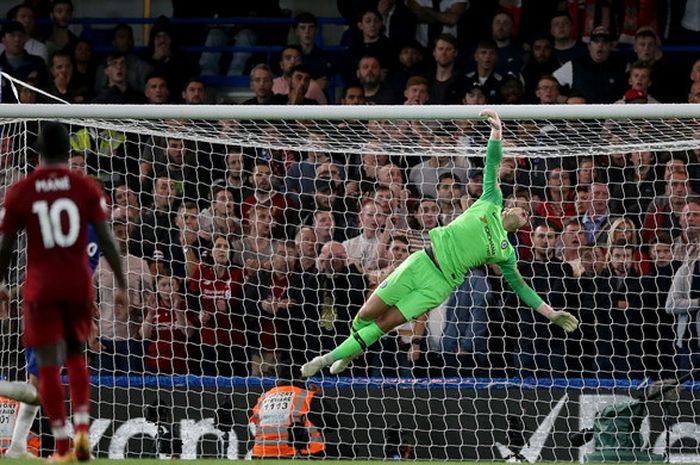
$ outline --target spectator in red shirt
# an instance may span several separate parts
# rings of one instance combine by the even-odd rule
[[[214,234],[211,254],[213,264],[203,263],[198,266],[189,282],[188,287],[198,301],[191,302],[190,308],[199,308],[200,337],[203,374],[218,376],[247,376],[247,359],[245,355],[245,341],[240,299],[242,294],[243,270],[231,264],[231,247],[225,235]]]
[[[147,305],[147,312],[141,328],[141,334],[147,347],[145,359],[145,365],[148,370],[159,373],[170,374],[184,374],[188,372],[188,363],[187,342],[194,332],[194,326],[187,318],[184,301],[178,293],[179,281],[176,277],[168,275],[160,275],[157,281],[157,293],[149,297]]]
[[[563,221],[567,218],[573,217],[576,214],[573,195],[573,191],[571,187],[569,172],[557,166],[548,172],[547,185],[545,192],[545,200],[538,202],[535,208],[535,216],[544,220],[555,226],[560,232],[563,228]]]

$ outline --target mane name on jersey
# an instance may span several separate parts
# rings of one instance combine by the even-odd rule
[[[68,176],[65,176],[61,178],[39,179],[35,181],[35,190],[38,192],[44,192],[65,191],[70,189],[70,180]]]

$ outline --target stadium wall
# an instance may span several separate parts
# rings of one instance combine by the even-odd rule
[[[370,382],[341,382],[322,388],[329,405],[336,405],[339,428],[328,432],[327,443],[340,442],[340,455],[350,458],[384,458],[385,432],[396,425],[415,436],[415,452],[418,459],[464,459],[499,460],[521,448],[515,445],[522,439],[526,445],[523,453],[546,460],[572,461],[583,457],[586,449],[572,449],[568,442],[572,433],[592,426],[596,412],[611,404],[630,400],[630,386],[572,387],[540,384],[524,388],[505,382],[454,383],[432,380],[430,386],[418,382],[374,384]],[[115,458],[157,456],[155,438],[159,425],[182,441],[182,458],[213,457],[244,458],[252,446],[248,417],[259,393],[268,387],[253,379],[222,385],[214,379],[184,377],[160,378],[138,383],[119,381],[112,385],[93,389],[93,422],[91,433],[97,456]],[[700,406],[690,391],[684,390],[665,419],[657,403],[650,406],[649,415],[642,426],[642,436],[656,454],[665,454],[668,437],[672,445],[670,458],[672,463],[700,462],[700,425],[693,420],[693,414]],[[523,431],[508,430],[513,417],[523,420]],[[162,405],[165,417],[159,423],[153,416],[153,406]]]

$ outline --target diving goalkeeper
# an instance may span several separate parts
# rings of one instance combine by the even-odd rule
[[[301,377],[311,377],[330,364],[330,374],[339,374],[359,355],[386,333],[408,321],[415,319],[443,303],[458,285],[463,282],[465,274],[471,269],[486,264],[498,264],[504,278],[521,300],[567,332],[573,332],[578,324],[577,318],[565,311],[556,311],[541,299],[525,282],[517,269],[515,250],[507,239],[507,234],[521,228],[528,220],[527,212],[520,208],[510,208],[503,211],[503,197],[497,181],[497,175],[502,157],[501,122],[496,110],[486,109],[479,114],[486,117],[491,127],[491,133],[487,148],[482,194],[478,201],[447,226],[435,228],[430,231],[431,246],[414,253],[381,283],[360,310],[352,322],[351,335],[331,352],[314,358],[301,367]]]

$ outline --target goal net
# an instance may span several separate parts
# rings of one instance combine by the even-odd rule
[[[350,323],[372,291],[410,254],[430,245],[429,230],[448,224],[481,196],[488,127],[472,107],[196,107],[21,105],[3,108],[0,130],[1,199],[5,187],[37,166],[36,138],[44,120],[59,119],[71,128],[71,166],[97,178],[103,186],[128,277],[131,305],[128,315],[113,312],[114,278],[103,258],[95,269],[97,338],[89,347],[93,392],[91,436],[96,457],[245,457],[254,444],[249,420],[258,395],[278,382],[297,375],[300,365],[350,337]],[[581,328],[568,335],[525,306],[502,280],[498,266],[475,267],[445,302],[428,314],[386,335],[338,377],[325,372],[309,382],[319,388],[320,414],[311,416],[323,432],[329,457],[360,458],[477,459],[570,460],[598,453],[606,460],[623,461],[667,455],[672,460],[693,460],[700,444],[700,424],[693,389],[681,389],[671,410],[651,401],[629,415],[630,432],[619,418],[610,437],[600,434],[580,448],[569,443],[570,434],[600,424],[600,410],[637,398],[658,380],[685,375],[699,352],[695,327],[700,270],[695,242],[700,236],[700,110],[699,106],[621,105],[572,107],[502,107],[504,156],[498,172],[505,206],[526,209],[529,223],[508,238],[518,252],[518,267],[526,282],[546,301],[577,316]],[[13,380],[25,379],[21,344],[21,286],[26,264],[21,243],[8,280],[15,292],[2,330],[1,376]],[[684,283],[671,284],[679,270],[687,270]],[[465,249],[477,244],[472,237],[464,237]]]

